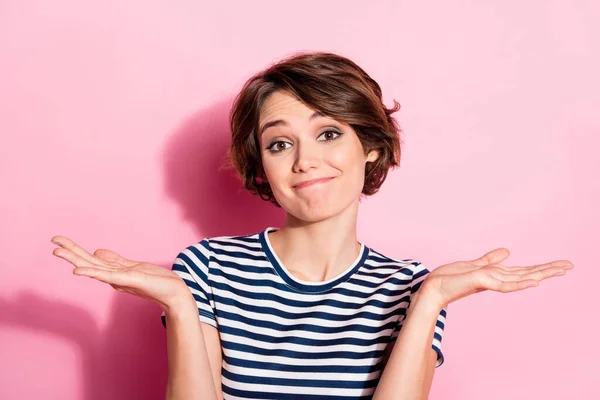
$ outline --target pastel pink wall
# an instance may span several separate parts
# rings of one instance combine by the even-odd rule
[[[395,2],[301,1],[292,6],[278,1],[247,2],[149,1],[22,1],[0,1],[0,269],[0,399],[162,399],[166,380],[166,343],[158,306],[84,277],[72,276],[70,265],[52,255],[51,237],[58,234],[70,237],[91,251],[103,247],[168,267],[178,251],[205,236],[248,233],[283,223],[280,212],[243,192],[233,177],[217,169],[228,142],[227,115],[231,101],[245,79],[269,63],[298,50],[330,50],[352,58],[381,84],[388,106],[394,98],[403,106],[397,117],[405,133],[401,168],[392,171],[380,192],[360,205],[359,237],[366,244],[393,257],[419,259],[432,269],[446,262],[476,258],[497,247],[506,246],[512,253],[506,265],[526,265],[567,258],[577,267],[565,276],[545,281],[537,288],[510,294],[484,292],[450,304],[444,341],[445,364],[436,371],[431,399],[600,399],[597,334],[600,227],[600,135],[600,28],[597,23],[600,7],[593,1],[527,1]]]

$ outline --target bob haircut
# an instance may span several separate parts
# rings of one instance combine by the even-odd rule
[[[400,165],[400,129],[391,114],[400,109],[400,104],[394,100],[394,108],[388,109],[383,105],[381,87],[365,71],[352,61],[342,56],[327,52],[300,52],[287,57],[272,65],[248,79],[235,99],[229,116],[232,141],[226,157],[247,190],[280,207],[274,197],[269,184],[266,180],[262,165],[260,144],[258,136],[258,125],[261,108],[267,97],[276,91],[283,91],[293,96],[310,108],[338,121],[350,125],[355,131],[366,154],[374,149],[378,151],[378,157],[375,161],[366,163],[365,178],[362,194],[371,195],[377,192],[385,180],[389,169]]]

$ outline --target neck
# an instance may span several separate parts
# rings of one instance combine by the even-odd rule
[[[299,279],[312,282],[327,281],[339,275],[351,265],[357,258],[361,247],[357,239],[357,228],[358,200],[337,215],[318,221],[304,221],[287,214],[285,225],[277,231],[269,234],[269,239],[275,252],[288,271]]]

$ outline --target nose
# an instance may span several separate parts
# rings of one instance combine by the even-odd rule
[[[307,172],[311,169],[319,166],[321,156],[317,141],[299,141],[296,146],[296,151],[295,156],[296,156],[293,167],[293,172]]]

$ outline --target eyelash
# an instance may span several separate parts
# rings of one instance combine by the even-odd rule
[[[281,152],[287,149],[279,150],[274,150],[272,147],[278,143],[290,143],[284,141],[278,140],[280,141],[275,141],[270,143],[268,147],[266,149],[272,153],[277,153]],[[328,130],[323,132],[318,136],[320,137],[324,134],[330,132],[338,135],[333,138],[334,139],[325,140],[323,141],[329,142],[333,141],[339,138],[339,137],[344,134],[335,130]]]

